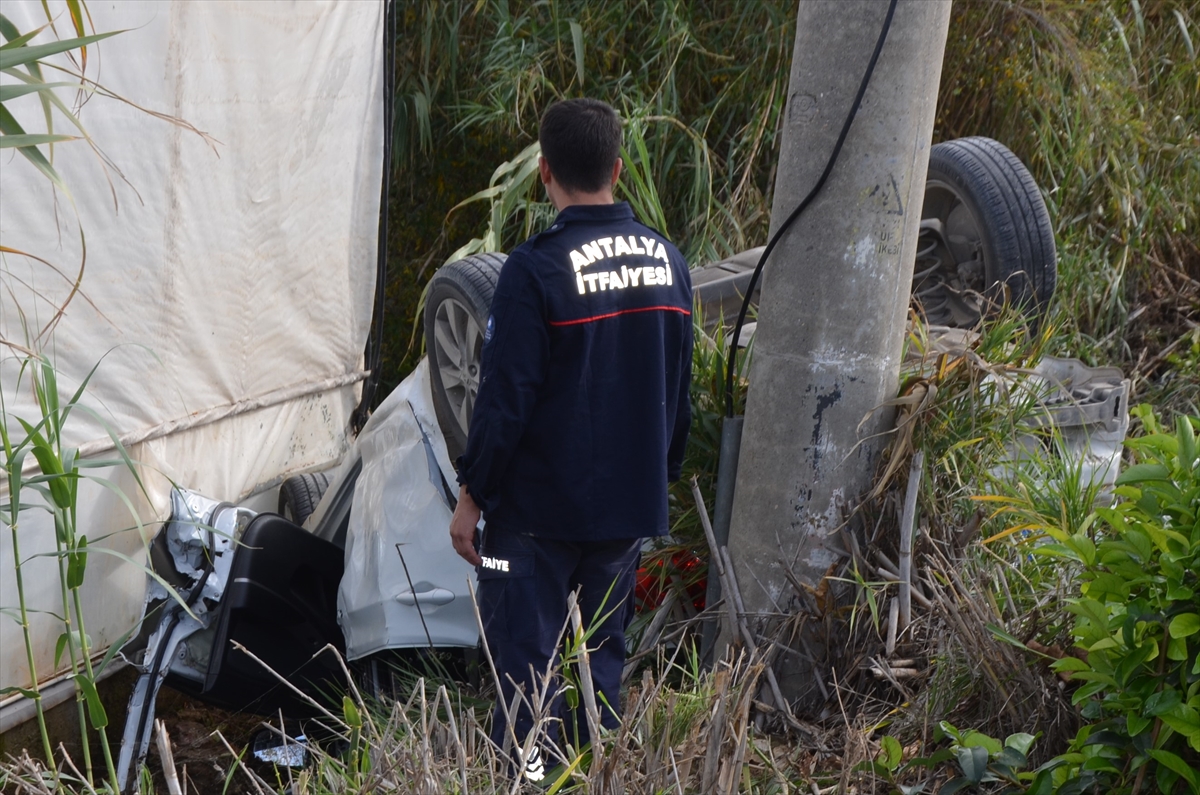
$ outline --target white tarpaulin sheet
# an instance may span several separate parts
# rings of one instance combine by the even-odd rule
[[[75,207],[13,149],[0,150],[0,243],[42,257],[69,278],[30,258],[5,253],[0,264],[0,336],[23,346],[35,342],[54,362],[67,395],[101,359],[84,401],[95,413],[75,412],[66,431],[68,444],[100,453],[110,428],[131,441],[130,453],[143,464],[149,498],[138,497],[146,519],[163,517],[168,507],[169,479],[219,499],[237,501],[293,472],[334,460],[344,449],[348,418],[357,400],[374,291],[383,141],[383,3],[379,2],[143,1],[90,2],[96,31],[128,30],[89,49],[87,74],[140,106],[184,119],[212,137],[211,141],[108,98],[92,96],[79,117],[116,169],[106,169],[83,141],[56,145],[53,164],[70,188]],[[88,631],[98,649],[113,641],[137,619],[144,591],[144,574],[132,565],[94,554],[87,575]],[[132,524],[127,511],[101,488],[81,494],[80,529],[92,539]],[[28,673],[17,623],[0,618],[0,686],[26,683]],[[38,415],[29,389],[16,387],[18,356],[4,347],[0,369],[8,414],[29,419]],[[46,23],[40,0],[5,0],[2,13],[24,32]],[[53,531],[32,514],[22,529],[22,557],[53,549]],[[86,264],[80,290],[51,336],[34,339],[67,295],[83,261],[79,225],[86,235]],[[47,583],[45,599],[34,593],[37,608],[53,610],[57,581],[51,560],[31,561],[25,580]],[[4,103],[31,133],[46,130],[39,102],[33,94]],[[0,607],[16,604],[8,530],[0,543]],[[48,640],[37,656],[39,680],[52,674],[55,622],[42,615],[33,630]],[[141,554],[137,533],[124,533],[107,542],[121,552]],[[51,1],[60,37],[73,36],[64,5]],[[32,43],[54,40],[49,30]]]

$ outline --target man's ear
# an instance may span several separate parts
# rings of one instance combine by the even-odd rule
[[[538,165],[541,182],[548,185],[553,181],[553,176],[547,159],[543,156],[539,155],[538,161]]]
[[[618,181],[623,165],[622,158],[618,157],[614,162],[612,174],[612,186],[615,187]]]

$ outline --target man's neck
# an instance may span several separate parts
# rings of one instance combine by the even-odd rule
[[[594,192],[569,192],[558,190],[553,192],[551,198],[556,209],[560,211],[570,206],[593,205],[610,205],[615,203],[611,187]]]
[[[611,190],[594,193],[574,193],[564,197],[564,204],[562,208],[579,205],[606,205],[615,203]]]

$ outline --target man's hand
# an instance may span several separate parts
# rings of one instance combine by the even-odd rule
[[[481,516],[481,511],[467,490],[465,486],[461,486],[457,505],[450,524],[450,535],[454,549],[461,557],[473,566],[481,565],[481,559],[474,547],[477,526]]]

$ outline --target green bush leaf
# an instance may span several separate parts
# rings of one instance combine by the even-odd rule
[[[1031,554],[1038,556],[1057,558],[1064,558],[1077,561],[1078,557],[1075,551],[1060,543],[1047,543],[1039,545],[1031,550]]]
[[[1049,769],[1042,769],[1036,773],[1026,792],[1026,795],[1052,795],[1054,787],[1053,782],[1053,771]]]
[[[1103,601],[1106,596],[1113,596],[1115,601],[1124,601],[1128,599],[1130,592],[1130,586],[1126,578],[1116,574],[1106,572],[1098,575],[1087,584],[1085,593],[1092,598]]]
[[[1116,679],[1110,675],[1099,671],[1090,670],[1074,672],[1072,678],[1077,680],[1091,682],[1109,686],[1117,686]]]
[[[1153,643],[1145,643],[1137,647],[1123,650],[1123,657],[1118,664],[1115,673],[1115,679],[1120,687],[1129,687],[1132,679],[1145,673],[1144,664],[1157,650],[1157,645]]]
[[[1071,701],[1073,705],[1077,706],[1087,700],[1092,696],[1101,692],[1110,685],[1104,682],[1092,682],[1079,688],[1072,697]]]
[[[1008,777],[1015,775],[1014,771],[1020,770],[1024,768],[1028,765],[1028,760],[1025,753],[1013,747],[1005,746],[995,757],[993,764],[993,768],[999,773],[1001,773]]]
[[[1126,717],[1126,728],[1127,732],[1131,738],[1140,735],[1149,729],[1153,723],[1152,719],[1129,713]]]
[[[960,742],[962,736],[958,729],[947,721],[940,721],[934,732],[934,739],[937,741],[947,738],[951,738],[956,742]]]
[[[854,766],[853,772],[865,772],[869,771],[882,778],[887,778],[891,775],[892,771],[887,767],[883,763],[871,760],[865,760]]]
[[[1129,467],[1122,472],[1116,480],[1116,485],[1123,485],[1133,483],[1168,480],[1170,476],[1170,470],[1161,464],[1153,463],[1140,463]]]
[[[1200,632],[1200,614],[1194,613],[1184,613],[1175,616],[1171,621],[1169,625],[1169,633],[1172,638],[1184,638]]]
[[[1094,599],[1083,598],[1074,600],[1067,606],[1068,610],[1083,618],[1090,620],[1094,626],[1104,630],[1108,629],[1108,610],[1104,605]]]
[[[1005,740],[1004,745],[1010,748],[1014,748],[1022,754],[1028,756],[1030,750],[1036,740],[1036,736],[1026,733],[1015,733],[1008,736]]]
[[[910,760],[906,767],[911,768],[921,767],[929,769],[932,769],[944,763],[954,759],[954,754],[949,748],[942,748],[928,757],[918,757]]]
[[[1081,660],[1076,657],[1068,655],[1058,660],[1051,664],[1051,669],[1056,673],[1080,671],[1090,670],[1090,666],[1085,661]]]
[[[980,747],[986,749],[990,755],[999,754],[1004,745],[998,740],[980,732],[974,730],[970,730],[964,733],[961,743],[964,747]]]
[[[1077,556],[1085,565],[1090,567],[1095,563],[1096,553],[1096,547],[1093,541],[1084,533],[1078,533],[1068,538],[1064,543],[1070,548],[1075,551]]]
[[[1148,697],[1143,708],[1143,715],[1150,717],[1157,717],[1169,712],[1182,703],[1179,693],[1173,688],[1167,688]]]
[[[1167,595],[1167,600],[1172,602],[1192,600],[1195,594],[1192,588],[1179,584],[1173,584],[1168,588]]]
[[[953,795],[958,792],[972,786],[977,783],[965,777],[958,777],[948,781],[938,790],[938,795]]]
[[[1187,780],[1194,791],[1200,788],[1200,782],[1195,771],[1181,758],[1175,754],[1165,750],[1157,749],[1150,749],[1149,754],[1152,758]]]
[[[1161,720],[1177,732],[1189,738],[1200,734],[1200,716],[1195,709],[1183,704],[1179,704],[1171,711],[1161,716]]]
[[[1087,647],[1090,652],[1097,652],[1104,651],[1116,648],[1120,648],[1121,645],[1117,639],[1111,636],[1104,636],[1094,642]]]
[[[987,771],[987,766],[990,756],[987,748],[979,746],[961,747],[956,752],[957,760],[966,780],[972,784],[981,783]]]
[[[903,750],[901,745],[897,739],[889,735],[883,737],[881,741],[881,762],[889,772],[894,772],[900,765],[903,755]]]
[[[854,766],[853,772],[859,773],[872,772],[877,776],[885,779],[892,776],[892,771],[888,770],[888,767],[879,761],[875,761],[870,759],[866,759]]]

